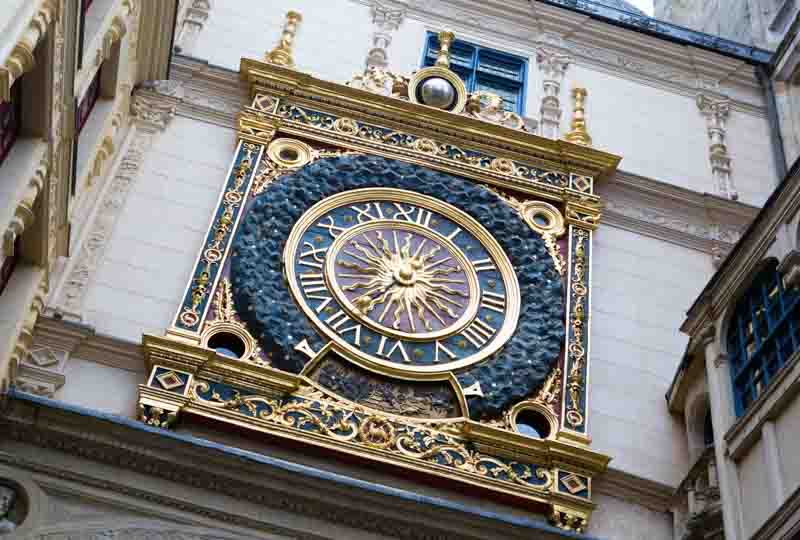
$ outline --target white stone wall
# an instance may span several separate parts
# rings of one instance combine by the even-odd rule
[[[784,498],[788,498],[800,485],[800,441],[797,436],[800,431],[800,400],[795,397],[793,401],[783,412],[781,416],[776,422],[777,440],[780,459],[779,468],[783,478]]]
[[[660,512],[614,497],[602,495],[595,495],[594,499],[598,506],[592,517],[592,525],[589,532],[592,537],[617,540],[673,540],[673,527],[671,515],[667,512]]]
[[[592,314],[590,396],[590,430],[595,448],[614,457],[613,468],[676,487],[688,470],[687,442],[681,422],[668,413],[664,399],[687,340],[678,330],[674,321],[679,320],[710,276],[712,269],[708,256],[658,240],[602,225],[595,235],[592,281]]]
[[[276,44],[285,20],[285,13],[290,10],[299,11],[304,17],[297,36],[294,58],[298,68],[324,79],[343,82],[363,68],[371,33],[371,18],[368,6],[345,0],[329,0],[322,2],[315,0],[271,0],[267,6],[258,0],[227,0],[216,3],[202,32],[198,36],[192,56],[206,60],[210,63],[238,71],[240,59],[244,57],[260,59]]]
[[[161,335],[168,326],[177,309],[196,257],[204,238],[233,154],[235,135],[232,130],[179,117],[174,119],[147,154],[116,224],[103,261],[92,278],[85,305],[85,322],[94,326],[99,333],[138,342],[144,332]]]
[[[64,374],[68,382],[54,397],[60,401],[102,412],[132,418],[136,418],[136,405],[138,398],[138,385],[146,382],[143,366],[133,366],[129,369],[108,366],[76,357],[71,357],[67,363]]]
[[[767,472],[763,457],[763,442],[757,442],[739,463],[738,472],[742,506],[742,524],[745,538],[750,538],[766,520],[773,510],[769,500],[769,487],[767,483]]]

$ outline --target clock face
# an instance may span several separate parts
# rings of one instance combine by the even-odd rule
[[[394,374],[442,374],[477,362],[497,351],[514,332],[519,314],[519,286],[511,265],[501,247],[479,223],[462,211],[435,198],[396,188],[365,188],[327,197],[309,209],[293,227],[284,252],[285,271],[294,297],[318,329],[336,343],[352,359],[370,368]]]

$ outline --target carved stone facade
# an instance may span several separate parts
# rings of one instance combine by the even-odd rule
[[[134,183],[147,151],[153,142],[154,137],[165,128],[175,113],[177,98],[155,99],[145,94],[135,94],[131,106],[133,125],[131,131],[126,153],[122,158],[113,177],[98,204],[96,215],[92,222],[88,224],[77,257],[73,257],[66,269],[65,276],[55,293],[50,303],[54,311],[72,320],[81,320],[83,303],[92,275],[102,260],[103,254],[113,234],[114,227],[121,210]]]
[[[193,51],[196,41],[198,35],[202,30],[209,17],[212,7],[212,0],[189,0],[180,3],[186,5],[179,8],[182,12],[183,18],[178,20],[176,27],[176,35],[175,42],[173,47],[175,52],[186,55],[191,55]]]
[[[403,4],[394,4],[385,1],[375,0],[371,7],[373,30],[371,47],[367,54],[366,69],[375,68],[385,69],[388,65],[388,50],[392,41],[393,34],[403,22],[407,10]]]
[[[570,56],[560,51],[547,48],[540,48],[537,52],[537,64],[541,75],[543,95],[541,100],[539,125],[541,134],[547,138],[556,139],[561,136],[561,120],[562,116],[561,99],[562,84],[568,67],[571,61]]]

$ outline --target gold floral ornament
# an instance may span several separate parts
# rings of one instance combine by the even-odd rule
[[[469,95],[465,110],[465,114],[484,121],[500,125],[514,129],[525,129],[525,122],[521,116],[515,113],[507,111],[503,109],[503,101],[500,96],[489,92],[481,91]]]
[[[299,25],[302,20],[302,15],[294,11],[289,11],[286,15],[286,19],[281,36],[278,43],[265,57],[266,62],[272,64],[289,68],[294,68],[295,66],[292,54],[293,45]]]

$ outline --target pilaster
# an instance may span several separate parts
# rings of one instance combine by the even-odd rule
[[[541,74],[543,91],[540,109],[540,128],[542,136],[552,139],[558,139],[560,135],[560,125],[562,114],[561,102],[560,97],[562,84],[568,67],[572,60],[570,56],[558,50],[549,48],[539,48],[537,52],[537,64]]]
[[[715,442],[715,452],[723,511],[723,518],[726,540],[741,540],[741,519],[738,477],[735,465],[726,454],[724,442],[726,432],[733,421],[733,403],[729,363],[720,350],[715,330],[710,326],[701,330],[705,350],[706,372]]]
[[[388,65],[388,50],[394,34],[403,22],[406,14],[406,5],[376,0],[371,5],[373,32],[371,38],[371,47],[367,54],[366,69],[375,68],[385,69]]]
[[[198,35],[202,30],[209,17],[212,6],[212,0],[192,0],[184,15],[183,19],[177,23],[175,43],[173,49],[177,53],[187,55],[191,55],[195,47]]]
[[[738,200],[738,195],[731,178],[731,167],[732,161],[725,144],[727,120],[730,112],[730,101],[726,99],[715,99],[700,93],[697,98],[696,102],[701,113],[706,119],[709,144],[709,158],[714,182],[718,195],[734,200]]]

